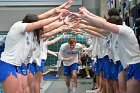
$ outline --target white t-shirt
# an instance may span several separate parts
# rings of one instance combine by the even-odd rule
[[[86,33],[84,34],[83,35],[87,38],[91,38],[92,42],[90,46],[89,45],[89,49],[91,52],[92,57],[95,57],[96,55],[96,51],[95,53],[96,49],[95,46],[96,48],[96,36]]]
[[[133,64],[140,63],[140,56],[139,45],[133,30],[129,27],[125,25],[122,26],[122,25],[117,26],[119,27],[118,42],[118,51],[119,49],[118,55],[122,63],[124,62],[125,64],[130,65],[128,64]]]
[[[108,44],[108,53],[109,59],[113,59],[113,47],[112,49],[113,45],[112,47],[113,43],[113,38],[114,38],[112,34],[110,33],[108,36],[108,42],[107,40]],[[113,60],[113,62],[114,62],[114,61]]]
[[[40,44],[41,50],[40,60],[41,59],[42,59],[46,60],[47,58],[47,54],[48,50],[47,43],[45,41],[44,43],[42,39]]]
[[[96,43],[97,41],[97,46],[96,46],[98,58],[103,58],[103,54],[102,56],[104,48],[103,45],[103,41],[102,37],[98,37]]]
[[[96,51],[95,53],[96,49],[95,50],[96,46],[96,37],[95,36],[90,39],[92,39],[92,43],[89,48],[89,50],[93,51],[91,53],[93,58],[94,57],[96,56]]]
[[[39,43],[35,40],[34,39],[34,44],[35,48],[33,52],[32,58],[32,62],[31,63],[34,61],[35,62],[38,64],[40,64],[40,62],[39,58],[41,53],[40,52],[40,47]]]
[[[78,56],[80,51],[82,51],[83,45],[79,43],[76,43],[74,50],[71,50],[68,43],[65,43],[61,45],[58,56],[59,60],[62,60],[62,56],[64,58],[68,58],[72,56],[74,56],[74,61],[70,62],[72,61],[63,61],[63,65],[65,66],[69,66],[73,64],[74,63],[78,63]]]
[[[25,47],[28,49],[25,49],[29,51],[27,56],[23,62],[23,63],[27,65],[29,63],[30,63],[32,55],[33,55],[33,52],[35,48],[34,40],[33,36],[34,38],[34,34],[31,32],[25,32],[27,37],[31,40],[29,40],[31,43],[30,48],[29,45],[28,46],[26,42],[28,41],[25,41],[25,45],[29,47]]]
[[[42,59],[46,60],[47,58],[47,48],[43,41],[43,39],[41,39],[40,42],[40,44],[39,44],[36,42],[35,46],[36,44],[36,48],[33,52],[33,57],[32,55],[33,60],[37,63],[38,66],[41,66],[41,61]]]
[[[20,21],[18,22],[16,22],[10,29],[7,35],[7,37],[5,43],[5,49],[1,56],[1,60],[5,61],[6,62],[17,66],[21,66],[21,65],[27,57],[31,48],[32,44],[32,39],[29,38],[33,38],[29,36],[31,35],[27,36],[29,35],[25,32],[25,28],[27,24],[28,23],[23,23]],[[32,33],[34,32],[29,32]]]
[[[100,49],[101,53],[101,58],[102,58],[107,55],[108,55],[108,46],[109,48],[108,43],[108,39],[109,41],[108,37],[104,38],[101,38],[101,45],[100,43],[101,47],[101,51]]]
[[[120,58],[118,56],[118,49],[116,47],[118,46],[118,42],[117,37],[118,39],[118,34],[111,33],[113,38],[112,39],[112,46],[111,44],[113,51],[113,62],[116,63],[116,61],[120,60]]]

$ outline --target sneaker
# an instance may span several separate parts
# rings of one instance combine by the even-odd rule
[[[78,93],[75,91],[78,91],[76,90],[78,89],[73,87],[73,92],[71,93]]]

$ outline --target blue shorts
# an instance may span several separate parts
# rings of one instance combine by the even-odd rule
[[[102,71],[103,71],[104,65],[104,59],[103,58],[99,58],[97,63],[99,63],[99,74],[101,70]]]
[[[135,63],[137,64],[133,64],[129,65],[127,72],[127,80],[131,79],[133,76],[135,80],[140,80],[140,63]]]
[[[119,59],[117,62],[116,60],[116,64],[114,64],[112,73],[113,79],[113,80],[117,81],[118,79],[118,75],[122,70],[123,72],[123,67]]]
[[[4,82],[8,76],[12,73],[12,75],[14,75],[17,79],[17,75],[15,66],[13,65],[0,60],[0,82]]]
[[[32,62],[34,63],[29,63],[28,65],[29,73],[32,73],[33,76],[35,73],[35,71],[36,63]]]
[[[21,74],[25,76],[27,76],[27,74],[28,66],[23,63],[22,62],[21,69]]]
[[[70,66],[64,66],[64,76],[70,76],[71,75],[73,70],[77,70],[78,72],[78,63],[75,63]]]
[[[91,59],[92,71],[93,73],[95,70],[94,61],[95,60]]]
[[[21,66],[15,66],[16,70],[17,73],[20,74],[21,74]]]
[[[41,62],[41,66],[36,65],[35,73],[36,72],[41,71],[43,74],[44,69],[44,65],[46,61],[47,60],[42,59]]]
[[[104,78],[108,79],[111,78],[112,78],[112,71],[113,67],[112,69],[113,64],[114,63],[110,61],[109,56],[105,56],[104,59]]]
[[[120,60],[118,61],[116,61],[117,66],[119,70],[118,69],[118,74],[123,71],[123,67]]]
[[[95,66],[96,75],[99,76],[100,71],[99,70],[99,64],[98,59],[97,57],[97,62]]]

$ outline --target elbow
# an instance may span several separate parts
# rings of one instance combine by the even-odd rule
[[[58,54],[58,60],[63,61],[63,57]]]
[[[58,55],[58,60],[62,61],[62,60],[59,54]]]
[[[58,55],[58,60],[63,61],[61,56],[60,58]]]

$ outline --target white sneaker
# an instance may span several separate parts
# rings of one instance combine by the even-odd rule
[[[73,89],[73,93],[77,93],[76,90],[77,92],[77,88],[74,87]]]

